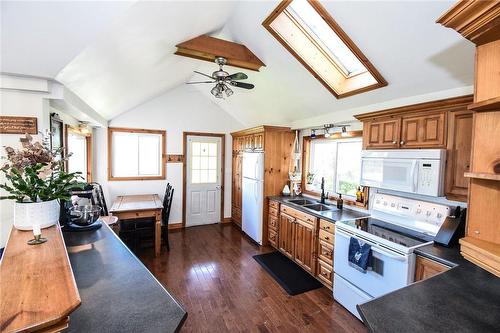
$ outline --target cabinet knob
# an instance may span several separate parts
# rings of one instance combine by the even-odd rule
[[[400,143],[402,145],[406,144],[405,143],[405,141],[401,140]]]
[[[391,143],[396,144],[397,144],[397,141],[394,141]]]

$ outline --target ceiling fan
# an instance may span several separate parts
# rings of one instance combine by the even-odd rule
[[[211,76],[197,71],[193,71],[196,73],[202,75],[211,79],[211,81],[205,81],[187,82],[187,84],[215,83],[215,86],[211,89],[211,93],[217,98],[223,98],[223,93],[225,93],[227,97],[231,96],[235,92],[228,86],[232,86],[245,89],[253,89],[254,85],[249,83],[239,82],[238,81],[247,79],[249,77],[245,74],[240,72],[232,74],[231,75],[227,72],[223,70],[223,66],[228,62],[224,57],[215,57],[215,63],[219,65],[219,70],[213,72]]]

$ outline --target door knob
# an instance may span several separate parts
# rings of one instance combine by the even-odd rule
[[[217,188],[215,189],[220,190],[221,188],[221,186],[219,185],[215,187]]]

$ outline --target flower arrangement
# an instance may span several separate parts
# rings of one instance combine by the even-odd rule
[[[69,190],[77,188],[83,188],[84,184],[79,181],[82,177],[80,172],[73,173],[69,173],[64,170],[64,162],[69,156],[65,158],[57,159],[58,154],[62,155],[62,148],[50,150],[48,140],[48,134],[43,135],[42,142],[33,142],[33,137],[27,133],[21,140],[22,148],[17,150],[11,147],[5,147],[7,156],[2,158],[7,160],[0,169],[5,175],[7,182],[3,184],[0,184],[0,188],[8,192],[8,195],[0,196],[0,199],[12,199],[19,203],[33,203],[50,201],[58,199],[70,200]]]

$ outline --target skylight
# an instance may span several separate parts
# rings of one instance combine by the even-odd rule
[[[373,66],[321,5],[318,1],[295,0],[291,1],[283,1],[262,24],[326,87],[338,98],[377,88],[388,84]]]

